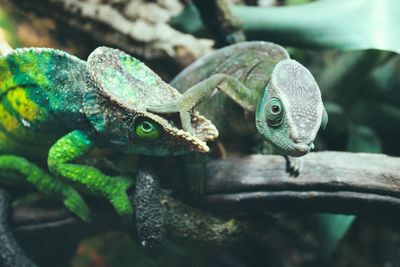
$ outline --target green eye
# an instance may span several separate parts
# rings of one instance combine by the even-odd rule
[[[159,126],[153,122],[148,120],[139,120],[135,125],[135,132],[138,137],[142,138],[151,139],[155,139],[159,137],[160,135],[160,133]]]
[[[266,118],[268,125],[273,126],[277,126],[281,124],[283,116],[283,108],[281,100],[277,98],[271,98],[267,103],[265,109],[266,107]]]

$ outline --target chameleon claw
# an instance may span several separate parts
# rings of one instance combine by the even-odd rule
[[[287,164],[286,163],[287,168],[286,172],[287,171],[291,177],[298,177],[303,168],[303,158],[298,158],[287,156],[285,156]]]
[[[113,206],[118,215],[120,215],[126,224],[132,223],[133,213],[133,209],[132,204],[128,196],[127,191],[133,185],[133,181],[126,177],[113,177],[116,179],[116,183],[110,188],[110,192],[108,193],[109,197],[108,198],[110,202]]]
[[[76,215],[81,219],[86,222],[90,222],[91,220],[91,212],[89,208],[78,192],[76,191],[71,187],[66,187],[63,192],[64,200],[63,198],[63,203],[68,210],[69,210]]]

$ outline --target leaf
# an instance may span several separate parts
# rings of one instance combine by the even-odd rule
[[[398,25],[400,25],[400,0],[381,0],[377,1],[361,0],[344,1],[324,0],[301,5],[277,7],[269,7],[231,6],[232,13],[241,19],[246,33],[249,39],[255,39],[266,40],[289,46],[320,48],[333,48],[343,50],[366,49],[378,49],[400,53],[400,34],[398,34]],[[202,24],[191,21],[189,33],[199,33],[202,29]],[[174,25],[184,30],[186,21],[183,16],[175,18]],[[190,17],[193,21],[198,19],[192,9],[188,8],[183,12],[191,12],[192,16],[185,14],[186,18]]]

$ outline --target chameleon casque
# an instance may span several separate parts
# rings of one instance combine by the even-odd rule
[[[313,142],[319,129],[326,126],[328,117],[323,105],[319,88],[311,73],[306,68],[296,61],[291,59],[284,48],[274,43],[259,41],[238,43],[215,51],[199,59],[176,76],[170,84],[184,94],[173,104],[158,106],[156,112],[172,112],[184,107],[184,111],[200,103],[196,108],[216,125],[220,134],[219,139],[223,141],[233,137],[239,137],[241,142],[258,131],[271,146],[273,151],[289,156],[290,170],[298,174],[301,168],[301,161],[291,157],[299,157],[305,155],[314,147]],[[203,100],[216,92],[211,99]],[[216,88],[222,91],[217,93]]]
[[[0,90],[1,94],[0,113],[0,183],[4,184],[33,186],[39,191],[62,201],[66,208],[84,220],[90,220],[90,210],[81,196],[80,191],[106,198],[112,205],[117,213],[127,220],[131,219],[133,209],[126,191],[133,184],[133,180],[126,177],[110,177],[94,167],[76,163],[77,159],[84,157],[93,147],[106,147],[118,149],[124,152],[158,156],[177,155],[191,151],[207,152],[208,148],[205,142],[217,138],[218,132],[212,123],[196,112],[181,112],[192,133],[182,130],[179,117],[173,114],[158,115],[147,111],[147,107],[153,104],[164,104],[180,97],[180,93],[166,83],[140,61],[118,50],[105,47],[99,47],[91,53],[87,62],[59,50],[40,48],[27,48],[15,50],[6,56],[0,57]],[[38,167],[34,162],[47,164],[47,170]]]

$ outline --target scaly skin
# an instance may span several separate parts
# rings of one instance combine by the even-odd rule
[[[313,142],[320,127],[324,127],[327,122],[327,115],[324,109],[319,88],[310,72],[298,62],[290,59],[286,50],[278,45],[266,42],[245,42],[220,49],[201,58],[181,72],[170,84],[183,93],[181,103],[178,101],[175,106],[197,107],[200,112],[212,120],[219,130],[222,141],[234,137],[239,137],[243,138],[258,131],[273,148],[275,152],[294,157],[303,156],[313,148]],[[219,89],[224,93],[218,93],[209,100],[202,102],[207,97],[214,93],[215,89]],[[169,105],[161,110],[170,111],[175,105]],[[292,161],[297,172],[300,168],[297,161]],[[278,106],[280,111],[275,115],[271,109]]]
[[[300,172],[302,165],[302,158],[297,157],[308,153],[313,146],[311,145],[320,127],[325,128],[328,118],[323,106],[319,89],[314,79],[305,67],[290,59],[285,49],[278,45],[266,42],[244,42],[217,50],[201,58],[181,72],[170,84],[176,88],[185,95],[201,82],[208,84],[209,92],[215,91],[215,84],[207,81],[216,75],[225,74],[237,79],[241,85],[229,89],[238,91],[241,102],[232,97],[229,93],[225,94],[225,88],[219,88],[223,93],[218,92],[208,100],[200,103],[196,108],[216,125],[220,133],[220,140],[225,144],[238,142],[243,143],[252,135],[261,134],[269,146],[268,152],[276,152],[297,158],[289,157],[289,171],[295,175]],[[202,192],[204,157],[197,155],[185,156],[187,173],[194,191]],[[273,117],[268,109],[272,98],[278,98],[283,113],[280,123],[274,126],[267,121]],[[348,223],[340,217],[322,215],[321,223],[322,229],[332,229],[332,223],[338,229],[347,227]],[[335,237],[329,246],[330,250],[335,247],[336,242],[340,239],[340,235]],[[228,151],[234,150],[233,145]],[[329,233],[333,230],[325,232]]]
[[[19,49],[4,57],[0,57],[0,89],[1,93],[0,114],[0,182],[8,184],[23,185],[32,185],[42,192],[61,200],[68,209],[84,220],[90,219],[90,211],[76,188],[108,199],[118,214],[129,220],[132,218],[133,209],[125,191],[133,184],[132,180],[122,177],[109,177],[96,168],[75,163],[75,160],[84,157],[93,147],[105,147],[118,149],[128,153],[163,156],[168,155],[177,155],[191,151],[204,152],[209,151],[205,141],[214,139],[218,134],[214,126],[203,117],[188,110],[180,112],[186,119],[192,133],[182,130],[178,118],[172,114],[161,116],[146,111],[146,106],[154,104],[167,104],[180,96],[179,92],[165,83],[141,62],[120,51],[110,48],[100,47],[91,54],[86,62],[64,52],[51,49]],[[47,162],[48,170],[43,170],[30,161],[32,159],[36,161]]]

